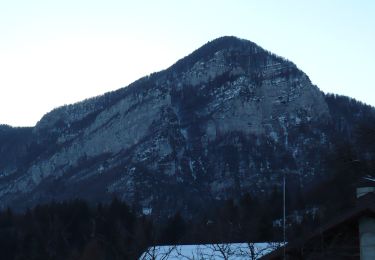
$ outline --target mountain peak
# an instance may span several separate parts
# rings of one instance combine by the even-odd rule
[[[173,70],[176,72],[181,72],[191,67],[200,60],[204,60],[208,59],[213,56],[216,52],[224,50],[234,50],[232,49],[250,50],[254,52],[264,51],[263,49],[252,42],[247,40],[241,39],[237,37],[233,36],[223,36],[208,42],[187,56],[183,58],[176,62],[173,66],[168,69],[168,71]]]
[[[176,63],[166,70],[166,72],[173,73],[179,73],[187,71],[191,68],[198,62],[205,62],[211,59],[219,52],[225,53],[226,59],[229,63],[237,62],[244,67],[252,67],[246,69],[252,70],[256,67],[263,66],[267,66],[267,63],[271,60],[275,63],[281,63],[288,64],[289,67],[293,67],[298,70],[296,65],[284,58],[270,52],[264,49],[253,42],[233,36],[223,36],[208,42],[190,54],[176,62]]]
[[[223,36],[210,41],[204,45],[200,48],[199,49],[206,47],[214,48],[218,50],[222,49],[226,49],[243,47],[250,46],[248,45],[256,46],[256,44],[248,40],[242,39],[235,36]]]
[[[310,137],[309,146],[313,149],[327,138],[321,130],[322,135],[313,135],[309,127],[329,117],[329,110],[322,94],[317,87],[312,85],[307,76],[292,63],[265,50],[254,43],[231,36],[225,36],[207,43],[166,70],[141,79],[122,89],[94,98],[56,109],[48,114],[33,128],[24,133],[26,140],[11,148],[0,142],[0,183],[0,198],[3,204],[12,203],[21,207],[50,200],[61,200],[78,196],[102,202],[116,193],[124,200],[163,211],[167,208],[162,204],[170,199],[170,189],[184,191],[177,195],[179,203],[185,204],[189,197],[209,199],[214,198],[220,199],[253,189],[256,194],[255,183],[263,190],[269,189],[265,175],[276,180],[280,171],[289,171],[295,165],[304,169],[300,175],[307,176],[303,181],[307,183],[310,177],[309,173],[316,171],[298,163],[306,161],[304,155],[310,153],[303,141]],[[290,159],[291,164],[279,165],[276,154]],[[302,125],[307,127],[306,133],[297,134]],[[311,165],[318,165],[317,161],[311,160]],[[5,159],[8,153],[13,160]],[[261,157],[259,151],[273,151],[263,153]],[[14,137],[20,133],[12,131]]]

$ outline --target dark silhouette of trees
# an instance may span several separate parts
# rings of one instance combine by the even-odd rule
[[[0,252],[3,259],[136,259],[149,244],[149,225],[146,220],[137,217],[126,204],[115,199],[109,205],[92,208],[85,201],[77,200],[67,202],[39,205],[21,214],[14,214],[10,209],[0,212]]]
[[[181,240],[185,234],[186,230],[186,225],[185,221],[181,215],[181,214],[177,212],[174,216],[168,219],[162,233],[162,238],[161,242],[164,244],[169,244],[167,245],[173,244],[177,244],[181,243]]]

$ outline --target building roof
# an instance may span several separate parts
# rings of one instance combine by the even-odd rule
[[[370,176],[366,176],[361,178],[357,181],[356,186],[357,187],[371,187],[375,188],[374,186],[375,182],[375,177]]]
[[[292,254],[292,252],[301,249],[306,244],[314,239],[321,237],[323,233],[324,234],[334,232],[344,226],[347,226],[353,224],[357,224],[360,217],[366,216],[375,217],[375,193],[371,192],[363,196],[358,199],[355,207],[339,215],[335,218],[326,224],[318,228],[314,231],[304,237],[292,242],[288,243],[285,247],[281,247],[278,249],[260,258],[262,260],[277,259],[283,256],[284,252],[287,254]]]
[[[274,250],[279,247],[279,243],[271,242],[266,242],[262,243],[238,243],[216,244],[185,245],[172,245],[156,246],[148,248],[138,260],[147,260],[151,259],[160,260],[164,259],[167,260],[190,259],[208,259],[212,260],[227,259],[239,260],[258,259],[262,256]]]

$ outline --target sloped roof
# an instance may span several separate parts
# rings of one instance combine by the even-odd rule
[[[329,232],[333,232],[338,229],[344,225],[357,224],[360,217],[366,216],[375,217],[375,193],[371,192],[363,196],[358,199],[355,207],[339,215],[335,218],[326,224],[318,228],[314,231],[300,239],[288,243],[285,247],[281,247],[278,249],[260,258],[262,260],[275,259],[283,256],[285,250],[286,254],[290,253],[295,250],[302,248],[306,243],[312,240],[321,236],[321,235]]]
[[[148,248],[138,260],[149,260],[153,259],[158,260],[199,259],[208,259],[212,260],[230,258],[228,259],[239,260],[258,259],[262,256],[274,250],[280,246],[280,243],[270,242],[266,242],[262,243],[236,243],[214,244],[186,245],[172,245],[156,246]]]

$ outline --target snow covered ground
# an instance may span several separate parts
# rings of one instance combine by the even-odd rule
[[[221,259],[236,260],[255,260],[268,253],[269,253],[283,245],[282,243],[268,242],[263,243],[243,243],[221,244],[186,245],[157,246],[151,247],[141,256],[139,260],[204,260],[217,260]]]

